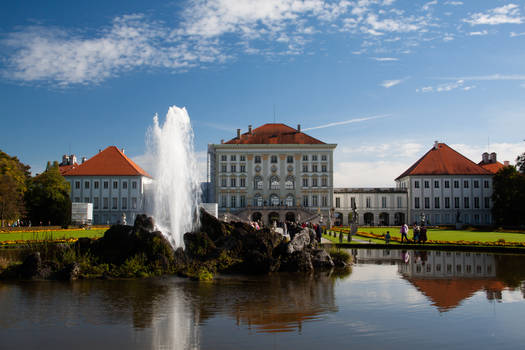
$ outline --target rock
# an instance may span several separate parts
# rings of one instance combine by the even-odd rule
[[[135,232],[143,231],[146,232],[150,232],[154,230],[154,222],[152,217],[148,217],[148,216],[144,214],[140,214],[136,217],[133,228]]]
[[[185,234],[184,235],[184,242],[186,250],[186,254],[191,258],[200,260],[202,261],[217,258],[217,253],[218,251],[215,244],[208,235],[207,233],[203,232],[190,232]]]
[[[332,260],[331,256],[323,249],[315,249],[317,250],[313,251],[312,258],[312,264],[317,270],[317,268],[324,269],[330,269],[334,267],[334,263]]]
[[[72,262],[74,263],[67,264],[64,268],[62,272],[62,275],[63,279],[72,281],[73,280],[77,280],[80,274],[80,265],[76,262]]]
[[[296,251],[289,255],[284,258],[281,267],[280,271],[297,272],[311,272],[314,268],[312,263],[311,256],[310,252],[305,250],[301,251]]]
[[[305,229],[299,233],[294,236],[293,240],[291,240],[288,244],[287,249],[287,253],[290,254],[301,251],[305,250],[310,244],[312,242],[310,233],[309,233],[307,229]]]
[[[32,278],[39,275],[42,266],[42,262],[40,252],[33,252],[28,255],[24,260],[20,268],[20,273],[23,278]]]

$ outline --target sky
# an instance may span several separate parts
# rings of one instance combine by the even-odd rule
[[[446,143],[477,163],[484,151],[497,152],[499,161],[514,161],[525,149],[525,0],[444,0],[422,1],[384,0],[321,0],[101,1],[49,1],[1,1],[0,6],[0,149],[30,165],[33,173],[41,172],[48,160],[60,160],[63,154],[91,157],[111,144],[126,149],[126,154],[146,168],[146,132],[157,112],[162,121],[171,105],[186,108],[192,120],[197,154],[204,179],[207,145],[234,138],[238,127],[245,133],[249,124],[255,127],[274,121],[295,127],[300,123],[303,131],[327,143],[336,143],[334,178],[335,187],[373,187],[394,186],[394,179],[432,147],[435,140]]]

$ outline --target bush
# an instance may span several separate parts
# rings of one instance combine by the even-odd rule
[[[336,266],[342,266],[346,265],[350,263],[351,257],[349,253],[344,250],[342,250],[338,248],[332,248],[329,252],[330,255],[333,261]]]

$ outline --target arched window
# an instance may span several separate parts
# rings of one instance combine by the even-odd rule
[[[270,189],[275,190],[280,188],[279,178],[276,176],[272,176],[270,179]]]
[[[279,198],[276,194],[272,194],[270,197],[270,202],[272,206],[278,206],[279,204],[280,199]]]
[[[254,206],[258,207],[262,207],[263,205],[263,199],[261,195],[260,194],[256,194],[254,197]]]
[[[286,206],[290,207],[294,205],[294,199],[293,195],[289,194],[286,198]]]
[[[256,176],[254,179],[254,189],[263,189],[263,181],[261,177],[260,176]]]
[[[285,189],[294,189],[295,185],[294,177],[293,176],[289,176],[286,178],[285,185]]]

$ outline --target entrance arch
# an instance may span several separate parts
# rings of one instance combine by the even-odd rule
[[[403,225],[405,222],[405,214],[400,212],[396,212],[394,216],[394,225],[399,226],[399,225]]]
[[[285,219],[286,221],[295,222],[295,213],[291,212],[287,212],[285,216]]]
[[[384,212],[379,214],[379,225],[382,226],[388,226],[389,224],[389,214]]]
[[[374,214],[369,212],[364,214],[364,224],[367,225],[373,226],[374,224]]]
[[[262,218],[262,214],[259,212],[255,212],[251,215],[252,221],[260,221]]]
[[[336,212],[334,215],[334,225],[337,226],[342,226],[343,222],[343,214],[339,212]]]
[[[268,215],[268,223],[271,225],[273,225],[273,223],[275,220],[278,224],[280,221],[280,217],[279,213],[275,212],[270,212]]]

